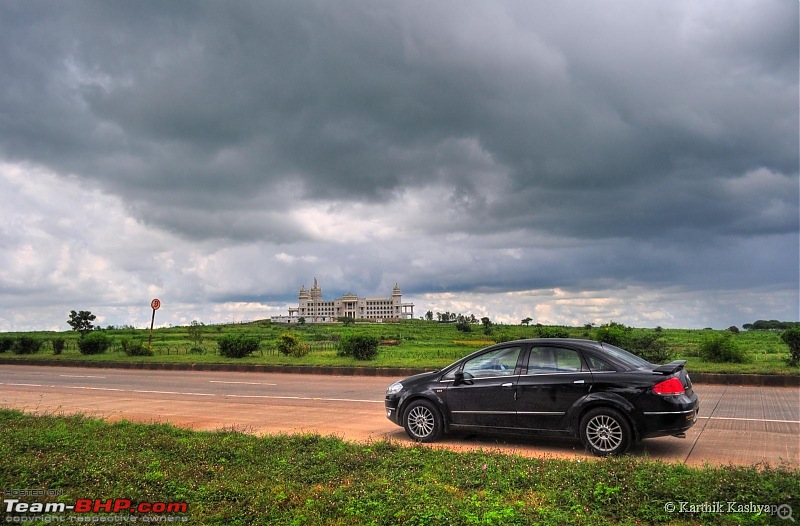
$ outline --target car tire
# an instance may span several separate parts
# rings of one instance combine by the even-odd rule
[[[443,420],[440,412],[430,401],[423,399],[419,399],[411,402],[404,412],[403,421],[404,428],[409,437],[418,442],[432,442],[436,440],[441,436],[443,429]]]
[[[582,418],[580,424],[580,437],[586,450],[597,456],[621,455],[627,451],[631,444],[633,435],[631,427],[626,418],[618,411],[610,408],[603,407],[590,410]]]

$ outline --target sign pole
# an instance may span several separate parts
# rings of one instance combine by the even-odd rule
[[[153,299],[151,302],[152,313],[150,330],[148,346],[152,350],[152,337],[154,324],[154,320],[156,311],[160,308],[161,303],[159,299]]]

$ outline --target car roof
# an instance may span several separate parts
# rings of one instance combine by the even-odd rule
[[[528,338],[526,339],[520,339],[497,343],[496,345],[515,343],[536,344],[534,345],[543,344],[565,343],[591,347],[597,349],[603,348],[600,342],[593,340],[574,338]]]

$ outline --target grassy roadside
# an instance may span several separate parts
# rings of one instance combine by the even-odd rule
[[[77,499],[130,499],[134,502],[188,502],[187,516],[191,524],[639,524],[780,524],[776,517],[755,511],[727,513],[728,503],[786,505],[800,510],[800,471],[784,467],[707,467],[698,469],[629,457],[578,462],[563,460],[538,460],[485,452],[459,453],[422,447],[405,447],[385,442],[357,446],[335,438],[310,435],[257,437],[234,432],[195,432],[164,425],[147,425],[124,422],[111,424],[82,417],[36,416],[0,409],[0,487],[6,491],[38,488],[63,492],[57,500],[72,504]],[[727,512],[699,512],[699,505],[721,502]]]
[[[290,327],[262,321],[244,324],[203,326],[200,343],[192,341],[187,327],[157,329],[153,336],[153,357],[128,357],[122,351],[120,342],[125,339],[148,342],[148,331],[140,329],[115,329],[105,330],[115,344],[105,353],[93,356],[80,355],[77,348],[78,334],[73,332],[0,333],[0,339],[23,335],[45,340],[41,350],[35,354],[18,356],[10,352],[0,353],[1,358],[47,359],[68,362],[78,360],[128,362],[196,363],[227,363],[287,365],[403,367],[430,369],[442,367],[477,349],[490,345],[496,340],[537,337],[543,332],[564,334],[571,337],[597,339],[600,328],[548,327],[494,325],[490,335],[485,335],[479,326],[468,333],[458,332],[453,324],[417,321],[381,324],[358,324],[354,326],[310,324]],[[675,359],[687,359],[689,372],[798,375],[800,368],[787,365],[788,348],[774,331],[744,331],[730,336],[748,357],[746,363],[713,363],[700,360],[698,350],[703,340],[715,334],[731,334],[726,331],[670,329],[632,329],[637,334],[658,334]],[[336,350],[338,340],[347,333],[373,336],[383,342],[376,360],[365,362],[338,356]],[[218,339],[229,334],[252,334],[261,340],[260,350],[249,358],[231,359],[218,355],[217,344]],[[276,341],[286,330],[296,334],[310,352],[302,358],[284,356],[276,350]],[[56,338],[63,338],[66,344],[62,354],[54,355],[50,342]],[[191,353],[192,347],[198,347],[202,353]]]

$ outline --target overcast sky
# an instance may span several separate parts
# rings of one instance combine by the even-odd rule
[[[351,291],[361,296],[388,297],[395,282],[420,317],[428,310],[471,313],[511,324],[529,316],[539,323],[577,325],[615,321],[641,327],[724,328],[763,319],[798,320],[800,277],[798,2],[794,0],[427,1],[7,1],[0,2],[0,330],[66,330],[69,310],[92,310],[100,325],[149,326],[151,298],[162,299],[156,325],[250,321],[284,313],[316,276],[327,300]]]

